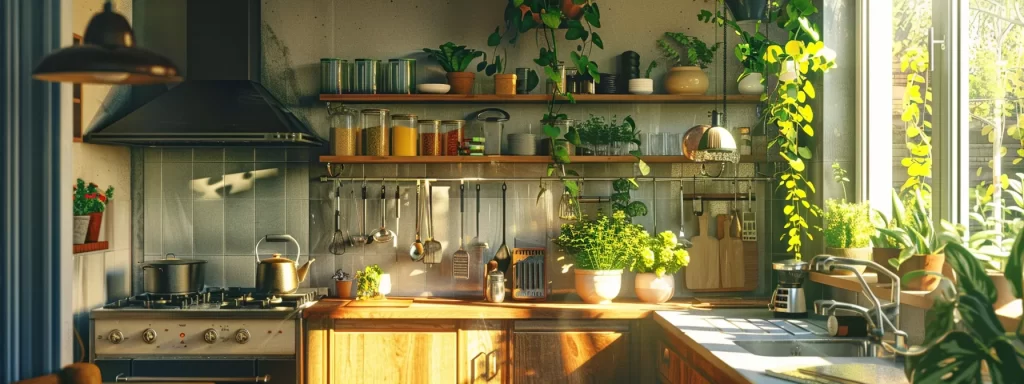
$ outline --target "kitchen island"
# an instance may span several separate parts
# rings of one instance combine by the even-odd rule
[[[823,329],[808,321],[792,323],[771,319],[771,313],[747,299],[748,308],[735,308],[742,301],[680,300],[660,305],[626,302],[607,305],[589,305],[576,302],[498,303],[444,299],[416,299],[407,308],[347,307],[347,300],[323,300],[306,310],[306,375],[309,383],[358,382],[481,383],[614,382],[647,383],[768,383],[783,382],[764,374],[764,370],[844,363],[893,365],[892,360],[863,357],[771,356],[755,355],[736,344],[748,339],[770,337],[776,340],[822,338]]]

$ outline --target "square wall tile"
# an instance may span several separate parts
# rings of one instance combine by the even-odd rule
[[[223,186],[217,192],[226,199],[242,199],[246,198],[251,199],[255,197],[256,176],[254,171],[255,167],[254,163],[251,162],[247,163],[225,163],[224,166]]]
[[[194,199],[210,200],[221,199],[224,185],[224,163],[220,162],[216,163],[192,163],[192,180],[190,184]]]
[[[310,177],[308,163],[304,162],[302,163],[288,163],[287,166],[285,181],[286,187],[285,196],[289,199],[310,199],[310,193],[309,189]],[[331,183],[324,183],[329,185]]]
[[[164,163],[162,166],[162,190],[164,199],[192,199],[191,187],[193,166],[189,163]]]
[[[207,262],[204,268],[205,274],[205,285],[208,287],[225,287],[225,268],[224,261],[226,256],[218,255],[208,255],[204,256],[196,256],[195,260],[202,260]]]
[[[193,162],[192,149],[182,148],[164,148],[163,151],[163,163],[184,162]]]
[[[195,148],[193,154],[193,161],[198,162],[216,162],[220,163],[225,161],[225,150],[222,148]]]
[[[224,255],[253,255],[255,240],[255,215],[256,209],[255,200],[251,199],[228,199],[224,201]]]
[[[144,150],[144,163],[158,163],[162,162],[163,153],[163,149],[161,148],[146,147]]]
[[[286,232],[294,237],[298,242],[302,252],[308,254],[311,250],[309,246],[310,208],[308,200],[287,200],[286,205]],[[288,254],[294,254],[300,250],[293,249],[295,245],[288,245]]]
[[[286,213],[286,204],[284,200],[256,200],[255,238],[257,242],[265,236],[269,234],[287,234]],[[260,246],[258,251],[260,255],[268,255],[274,253],[287,253],[287,244],[283,243],[269,243],[264,241]]]
[[[225,148],[225,162],[251,162],[255,161],[255,148],[243,148],[234,147],[230,148]]]
[[[163,254],[162,249],[163,220],[162,216],[163,208],[163,200],[157,199],[146,199],[144,202],[144,255],[150,255],[157,256]]]
[[[193,213],[192,200],[182,199],[164,199],[163,203],[162,238],[162,253],[173,253],[178,256],[189,256],[193,255],[193,238],[192,234],[193,218]]]
[[[287,168],[287,163],[256,163],[254,172],[255,184],[255,194],[257,199],[281,199],[285,198],[285,184]]]
[[[162,163],[150,163],[146,162],[143,167],[143,189],[145,198],[151,198],[158,199],[162,197]]]
[[[283,162],[287,161],[287,150],[282,148],[255,148],[255,160],[259,162]]]
[[[195,221],[193,228],[193,236],[195,244],[194,249],[196,255],[223,255],[225,242],[225,222],[224,218],[225,208],[225,200],[194,200],[195,211],[200,219]]]
[[[249,255],[243,256],[224,256],[224,281],[225,286],[235,286],[250,287],[255,285],[255,272],[256,268],[253,256]]]

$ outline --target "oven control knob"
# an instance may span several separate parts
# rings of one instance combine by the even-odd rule
[[[120,344],[124,339],[123,333],[119,330],[115,329],[108,334],[108,340],[113,344]]]
[[[150,344],[154,343],[156,339],[157,335],[156,331],[150,328],[147,329],[142,332],[142,339],[145,343]]]
[[[239,344],[245,344],[249,341],[250,337],[251,336],[249,331],[245,329],[240,329],[238,330],[237,330],[234,337],[236,342]]]
[[[206,330],[203,335],[204,341],[208,343],[209,344],[213,344],[217,341],[218,335],[218,334],[215,330],[211,328]]]

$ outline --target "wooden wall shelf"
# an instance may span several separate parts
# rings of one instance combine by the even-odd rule
[[[385,156],[336,156],[326,155],[319,158],[321,163],[347,164],[455,164],[478,163],[505,163],[546,164],[552,162],[552,158],[548,156],[514,156],[504,155],[482,156],[417,156],[413,157]],[[589,163],[633,163],[637,161],[634,156],[570,156],[570,162],[582,164]],[[644,156],[643,160],[650,164],[683,163],[693,163],[695,162],[682,156]],[[740,161],[744,163],[756,162],[753,156],[743,156]]]
[[[544,94],[518,95],[496,95],[492,94],[472,95],[430,94],[320,94],[320,100],[327,102],[339,102],[357,104],[416,103],[491,104],[512,103],[531,104],[540,104],[545,103],[550,99],[550,95]],[[670,95],[666,94],[650,95],[615,94],[597,94],[593,95],[573,95],[577,103],[651,103],[674,104],[711,104],[723,101],[721,95]],[[752,104],[760,102],[760,95],[727,95],[726,100],[730,103],[737,103]]]
[[[73,244],[73,254],[77,254],[89,252],[93,252],[105,250],[109,249],[109,241],[102,241],[98,242],[81,244]]]

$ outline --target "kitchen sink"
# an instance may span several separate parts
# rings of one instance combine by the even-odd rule
[[[734,343],[754,355],[782,357],[787,356],[848,357],[879,357],[883,354],[884,350],[881,346],[874,344],[867,340],[819,339],[821,340],[739,340]]]

